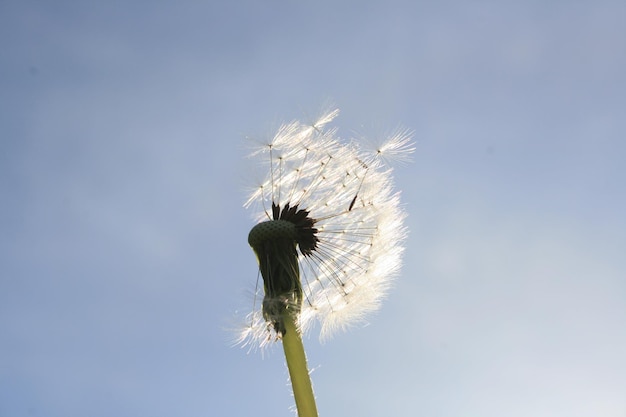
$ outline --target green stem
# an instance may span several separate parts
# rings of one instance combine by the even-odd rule
[[[308,369],[303,345],[300,333],[295,324],[293,315],[289,311],[285,311],[282,315],[285,327],[285,332],[282,337],[284,351],[288,368],[297,409],[299,417],[317,417],[318,415],[314,396]]]

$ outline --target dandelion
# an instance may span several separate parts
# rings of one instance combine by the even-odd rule
[[[321,339],[327,338],[335,331],[362,322],[367,314],[378,308],[400,266],[405,230],[403,223],[405,216],[399,205],[399,194],[393,190],[391,168],[385,163],[390,159],[404,160],[413,150],[408,131],[400,131],[372,150],[361,149],[356,142],[344,143],[336,139],[336,129],[326,129],[326,125],[338,115],[338,109],[325,114],[311,125],[295,121],[282,126],[270,141],[260,144],[252,154],[266,171],[266,177],[252,192],[244,206],[259,209],[258,224],[250,231],[248,240],[257,257],[263,282],[263,300],[247,319],[248,324],[239,337],[244,344],[263,345],[282,338],[299,416],[317,416],[300,335],[319,322]]]

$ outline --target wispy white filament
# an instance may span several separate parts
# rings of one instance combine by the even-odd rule
[[[400,131],[372,150],[363,151],[356,142],[343,143],[336,138],[336,129],[324,129],[337,115],[337,109],[323,115],[312,126],[296,121],[283,125],[271,140],[258,145],[251,155],[265,170],[266,176],[251,193],[244,206],[258,210],[257,222],[272,219],[272,202],[282,207],[288,204],[309,211],[309,217],[316,219],[318,245],[309,257],[298,253],[304,300],[298,322],[304,332],[317,320],[321,325],[321,339],[325,338],[335,331],[363,321],[368,312],[378,309],[400,267],[405,231],[403,224],[405,216],[399,205],[399,195],[393,189],[391,168],[383,163],[391,159],[405,160],[412,150],[409,131]],[[247,325],[240,335],[240,342],[261,344],[274,339],[273,329],[263,318],[260,302],[264,294],[258,294],[255,309],[247,318]]]

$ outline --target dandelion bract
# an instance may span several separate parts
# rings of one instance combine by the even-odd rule
[[[321,338],[328,336],[335,331],[363,321],[368,313],[378,308],[400,266],[405,230],[403,224],[405,215],[400,206],[399,195],[393,188],[391,167],[387,164],[390,158],[405,159],[413,150],[408,131],[401,131],[372,149],[363,148],[355,141],[346,142],[338,139],[336,129],[326,127],[337,115],[338,110],[325,113],[313,125],[296,121],[282,125],[270,140],[258,144],[250,156],[264,170],[264,176],[251,192],[245,206],[257,211],[259,225],[250,232],[249,241],[257,255],[264,281],[263,294],[258,296],[255,309],[247,318],[247,324],[240,336],[243,343],[263,343],[281,336],[282,329],[280,317],[281,309],[292,309],[303,333],[317,320],[321,325]],[[284,275],[279,271],[290,271]]]

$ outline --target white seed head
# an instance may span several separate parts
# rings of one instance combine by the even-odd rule
[[[291,206],[306,211],[312,220],[314,235],[317,240],[313,249],[307,251],[300,247],[298,262],[303,298],[298,320],[301,330],[305,331],[316,321],[321,324],[321,339],[329,336],[332,332],[363,321],[366,315],[379,307],[400,267],[405,235],[404,221],[405,215],[399,204],[399,194],[393,190],[391,167],[384,164],[387,158],[405,160],[413,150],[408,133],[396,134],[370,152],[363,152],[355,141],[346,144],[337,139],[335,129],[323,129],[339,113],[336,109],[321,116],[318,122],[309,125],[294,121],[281,127],[272,140],[263,143],[251,154],[266,170],[266,176],[251,193],[244,206],[258,208],[257,222],[263,222],[253,228],[249,236],[251,246],[274,236],[291,236],[298,231],[289,220],[277,220],[275,205],[279,210]],[[255,310],[248,316],[246,329],[239,335],[242,343],[264,343],[274,338],[272,327],[266,324],[258,302]]]

